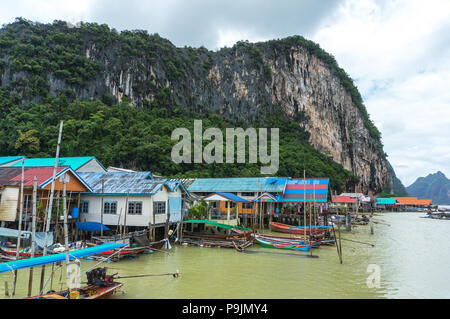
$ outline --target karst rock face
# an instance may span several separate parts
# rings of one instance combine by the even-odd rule
[[[344,85],[342,76],[338,75],[340,69],[328,61],[329,55],[317,54],[318,45],[299,37],[258,43],[238,42],[234,47],[211,51],[204,48],[177,48],[171,42],[156,35],[149,35],[143,32],[133,34],[134,39],[104,27],[96,33],[85,27],[66,27],[61,23],[39,27],[39,36],[45,39],[45,28],[56,29],[61,33],[75,33],[81,40],[79,54],[82,58],[95,64],[96,72],[76,85],[57,73],[48,71],[44,78],[50,94],[56,95],[69,88],[76,99],[104,99],[107,95],[112,102],[119,102],[126,98],[137,108],[153,107],[186,108],[198,112],[213,112],[242,124],[252,125],[280,110],[285,116],[298,123],[299,127],[309,133],[309,143],[323,153],[329,156],[360,178],[360,182],[354,191],[377,192],[390,183],[392,179],[379,137],[374,136],[368,126],[368,115],[355,100],[355,95]],[[7,54],[3,58],[0,77],[2,86],[14,84],[27,77],[27,71],[15,71],[11,68],[12,62]],[[19,36],[31,38],[35,29],[31,26]],[[38,101],[40,96],[31,96],[30,101]]]

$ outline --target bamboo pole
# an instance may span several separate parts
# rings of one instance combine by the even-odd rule
[[[47,255],[47,250],[48,234],[50,230],[51,218],[52,211],[53,205],[53,198],[55,185],[55,181],[58,164],[59,155],[62,136],[63,125],[63,121],[61,121],[60,124],[59,134],[58,138],[56,154],[52,180],[49,206],[48,210],[46,227],[43,252],[43,256]],[[41,277],[40,289],[41,291],[43,287],[43,283],[45,276],[45,265],[42,266]]]
[[[64,225],[64,233],[65,253],[66,271],[67,281],[68,281],[70,277],[69,266],[69,251],[68,230],[68,220],[67,203],[66,184],[67,180],[67,176],[65,174],[62,176],[63,180],[63,203]],[[71,288],[69,285],[68,290],[69,288],[69,293],[68,297],[70,300],[70,296]]]
[[[104,180],[102,177],[102,189],[101,206],[101,238],[103,235],[103,223],[104,207]]]
[[[303,181],[304,187],[304,212],[303,210],[304,216],[304,237],[305,243],[307,239],[306,230],[306,183],[305,170],[303,171],[304,183]]]
[[[128,206],[129,194],[127,193],[125,208],[124,218],[123,235],[123,243],[125,243],[126,228],[127,216],[128,210]]]
[[[25,158],[23,158],[22,161],[22,172],[21,176],[20,199],[19,221],[18,227],[18,231],[16,249],[16,260],[19,260],[19,256],[21,240],[22,223],[23,207],[23,202],[24,194],[23,196],[24,186],[24,164]],[[15,291],[17,279],[17,270],[14,270],[14,277],[12,291],[11,297],[15,296]]]
[[[340,261],[341,265],[343,263],[342,254],[342,245],[341,238],[340,223],[340,219],[338,222],[338,226],[339,242],[339,247]]]
[[[155,223],[156,225],[155,218],[155,207],[153,207],[152,218],[153,218],[152,233],[152,239],[153,243],[156,239],[156,232]]]
[[[37,190],[37,178],[38,177],[34,176],[33,189],[33,197],[32,202],[33,200],[32,217],[32,225],[31,246],[31,258],[34,258],[35,252],[35,242],[36,224],[36,220]],[[33,267],[31,267],[30,270],[29,275],[28,296],[29,298],[31,295],[32,290],[33,274]]]

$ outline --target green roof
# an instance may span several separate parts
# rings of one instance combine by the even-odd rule
[[[70,166],[74,170],[78,169],[85,164],[93,159],[97,159],[93,156],[87,157],[60,157],[58,162],[58,166]],[[49,166],[53,167],[55,163],[55,158],[26,158],[24,165],[26,167],[40,167]],[[20,163],[13,164],[12,167],[17,167],[22,165],[21,161]],[[100,165],[103,165],[100,163],[99,161]]]
[[[397,202],[399,202],[394,198],[377,198],[377,200],[376,204],[387,205],[393,205]]]
[[[187,221],[183,221],[183,223],[203,223],[221,228],[228,229],[237,229],[245,231],[250,231],[251,229],[246,228],[242,227],[234,226],[226,224],[220,223],[214,221],[206,220],[185,220]]]

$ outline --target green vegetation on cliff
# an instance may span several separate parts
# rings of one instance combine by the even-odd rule
[[[63,139],[60,152],[64,156],[77,156],[94,155],[106,166],[112,165],[151,171],[158,175],[186,177],[209,177],[260,176],[260,163],[250,164],[191,164],[187,163],[175,164],[171,159],[171,149],[178,141],[171,141],[171,134],[174,129],[182,127],[188,128],[193,136],[194,119],[202,120],[203,130],[212,127],[220,128],[225,136],[225,128],[236,126],[216,114],[197,114],[187,113],[184,109],[178,108],[171,114],[164,108],[138,110],[125,101],[119,104],[109,106],[100,101],[75,101],[70,103],[64,95],[51,99],[45,104],[30,103],[24,106],[13,105],[5,96],[5,89],[0,89],[0,155],[22,154],[31,157],[48,157],[53,156],[56,145],[59,121],[64,120]],[[305,168],[307,176],[331,177],[331,188],[341,191],[346,186],[354,185],[358,180],[353,174],[331,159],[313,148],[307,142],[307,135],[293,122],[275,115],[257,127],[280,127],[280,167],[276,175],[301,177]],[[205,146],[210,142],[204,141]]]
[[[204,48],[178,48],[158,35],[139,30],[118,32],[104,24],[84,23],[72,28],[62,21],[47,24],[34,23],[20,18],[0,30],[0,155],[22,154],[32,157],[54,156],[59,121],[64,120],[64,135],[61,154],[65,156],[77,156],[94,155],[107,166],[112,165],[151,171],[168,176],[205,177],[260,176],[260,164],[174,164],[170,157],[172,147],[176,142],[169,139],[174,128],[185,127],[192,131],[194,119],[203,120],[203,128],[218,127],[224,131],[226,127],[280,127],[280,167],[276,175],[301,177],[305,168],[307,176],[330,177],[332,190],[339,191],[358,182],[358,178],[328,157],[307,144],[308,137],[299,124],[306,120],[302,114],[296,114],[296,122],[287,119],[280,113],[278,107],[265,100],[266,96],[260,94],[256,116],[250,121],[244,107],[230,120],[210,111],[208,101],[202,104],[195,101],[211,98],[207,95],[197,98],[210,82],[194,80],[207,78],[219,54],[228,58],[237,50],[247,57],[251,67],[263,76],[263,81],[268,82],[272,76],[270,67],[264,64],[261,44],[239,42],[234,47],[213,53]],[[334,58],[316,44],[301,37],[292,37],[268,42],[264,45],[277,53],[299,45],[317,56],[330,66],[350,95],[362,114],[371,136],[381,144],[379,132],[370,120],[359,93],[349,76],[337,64]],[[104,74],[107,63],[111,68],[139,70],[131,86],[134,94],[142,97],[140,107],[132,106],[125,95],[121,103],[105,88]],[[190,92],[194,86],[198,92]]]

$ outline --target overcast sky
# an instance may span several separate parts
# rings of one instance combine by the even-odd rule
[[[79,21],[105,23],[118,30],[131,29],[144,29],[151,33],[158,33],[178,46],[204,46],[213,50],[226,46],[230,47],[238,40],[263,41],[298,34],[317,42],[323,48],[336,57],[337,61],[355,81],[363,97],[370,116],[381,132],[385,151],[398,176],[407,187],[417,178],[439,170],[450,177],[450,0],[399,0],[395,1],[379,0],[276,0],[270,1],[258,0],[222,1],[204,0],[156,0],[150,1],[124,0],[87,0],[61,1],[16,0],[0,2],[0,24],[10,23],[18,16],[34,21],[51,22],[56,19],[69,21],[74,23]]]

